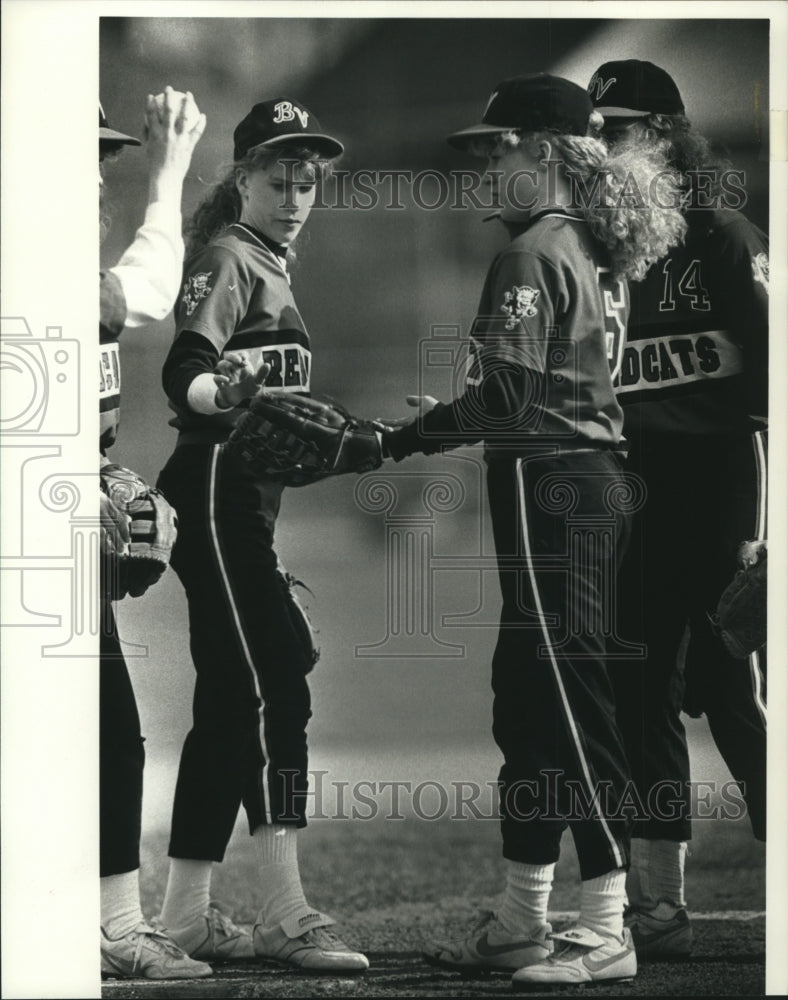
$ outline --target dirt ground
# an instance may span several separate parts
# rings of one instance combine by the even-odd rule
[[[214,977],[195,983],[153,983],[141,980],[104,980],[102,993],[105,998],[204,997],[482,997],[513,994],[508,974],[469,980],[428,966],[420,956],[423,941],[461,932],[480,910],[493,907],[504,878],[495,821],[429,822],[408,819],[401,821],[355,822],[315,822],[302,834],[300,851],[303,880],[311,903],[337,917],[344,940],[368,954],[372,968],[358,977],[309,976],[266,963],[217,964]],[[642,964],[634,982],[604,989],[609,996],[764,996],[765,944],[763,847],[754,842],[747,823],[698,824],[688,864],[687,887],[696,945],[689,962]],[[253,921],[255,909],[254,859],[249,838],[236,833],[226,862],[218,868],[213,882],[217,901],[239,922]],[[577,865],[570,839],[566,837],[550,908],[555,920],[567,919],[578,906]],[[158,913],[166,874],[166,838],[149,840],[144,864],[143,899],[146,913]],[[552,995],[575,994],[577,987],[554,991]]]

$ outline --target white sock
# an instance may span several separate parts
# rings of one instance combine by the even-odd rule
[[[643,909],[652,909],[656,904],[657,900],[652,897],[649,877],[650,841],[639,838],[633,838],[631,843],[630,868],[626,877],[626,891],[629,903],[635,907]]]
[[[210,891],[213,866],[213,861],[171,858],[166,892],[161,914],[162,923],[169,928],[186,928],[206,912],[210,904]]]
[[[649,865],[649,874],[650,892],[656,903],[664,899],[676,907],[686,907],[684,891],[684,867],[688,843],[663,840],[654,840],[650,842]]]
[[[115,940],[125,936],[141,923],[145,922],[141,909],[139,891],[139,869],[129,872],[100,878],[101,925],[109,938]]]
[[[257,853],[263,902],[259,914],[258,921],[268,927],[273,927],[291,915],[309,909],[301,884],[297,855],[297,829],[293,826],[277,824],[263,824],[252,833]]]
[[[503,899],[498,912],[498,919],[504,930],[512,934],[529,933],[547,922],[548,902],[553,880],[555,864],[531,864],[509,861],[507,871],[507,880]]]
[[[579,923],[603,936],[621,939],[623,934],[623,913],[626,902],[626,873],[624,869],[616,869],[596,878],[581,882],[581,902]]]

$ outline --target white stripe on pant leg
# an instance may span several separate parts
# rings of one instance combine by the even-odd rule
[[[261,745],[264,750],[265,760],[262,777],[263,803],[267,822],[272,823],[267,780],[270,757],[266,736],[262,710],[263,700],[258,678],[229,580],[219,542],[215,516],[215,499],[218,459],[221,445],[214,445],[211,462],[209,500],[209,520],[213,544],[222,579],[244,655],[253,679],[255,692],[260,702],[261,708],[259,712],[260,721],[259,726]]]
[[[756,470],[756,520],[754,536],[757,541],[766,540],[767,511],[767,461],[763,431],[757,431],[752,436]],[[766,705],[763,698],[762,686],[761,655],[759,651],[755,651],[748,657],[754,701],[765,726],[767,717],[766,712]]]
[[[763,440],[763,432],[759,431],[753,434],[753,446],[755,455],[757,491],[756,523],[755,536],[756,540],[766,540],[767,512],[767,467],[766,452]]]
[[[767,718],[767,712],[766,705],[763,699],[762,684],[762,672],[760,666],[760,660],[761,656],[760,651],[756,651],[750,654],[748,658],[754,702],[757,708],[763,722],[766,726]]]
[[[592,800],[597,808],[598,816],[613,852],[617,867],[624,867],[625,860],[600,808],[596,790],[594,788],[589,769],[553,650],[546,624],[533,566],[526,513],[522,468],[523,461],[520,457],[516,463],[517,485],[520,513],[528,570],[544,640],[549,652],[554,675],[569,724],[572,736]]]

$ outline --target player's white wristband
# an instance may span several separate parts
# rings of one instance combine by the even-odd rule
[[[187,394],[187,401],[189,408],[195,412],[208,415],[224,412],[233,407],[221,407],[216,403],[217,387],[213,374],[207,372],[196,376],[190,385]]]

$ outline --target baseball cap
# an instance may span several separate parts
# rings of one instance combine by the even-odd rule
[[[472,140],[514,129],[533,131],[550,128],[569,134],[585,136],[593,106],[587,92],[577,85],[563,78],[543,73],[537,73],[505,80],[497,85],[489,99],[481,123],[451,134],[446,140],[455,148],[464,149]]]
[[[234,130],[234,159],[239,160],[252,148],[258,146],[272,147],[292,140],[303,140],[330,158],[340,156],[344,150],[343,143],[324,133],[315,115],[300,102],[290,99],[279,98],[257,103]]]
[[[111,142],[121,145],[141,145],[141,141],[138,139],[109,128],[106,116],[100,101],[99,103],[99,141]]]
[[[589,83],[588,90],[596,110],[605,117],[617,117],[638,118],[651,114],[681,115],[686,112],[676,84],[667,72],[651,62],[632,59],[604,63],[594,74]]]

